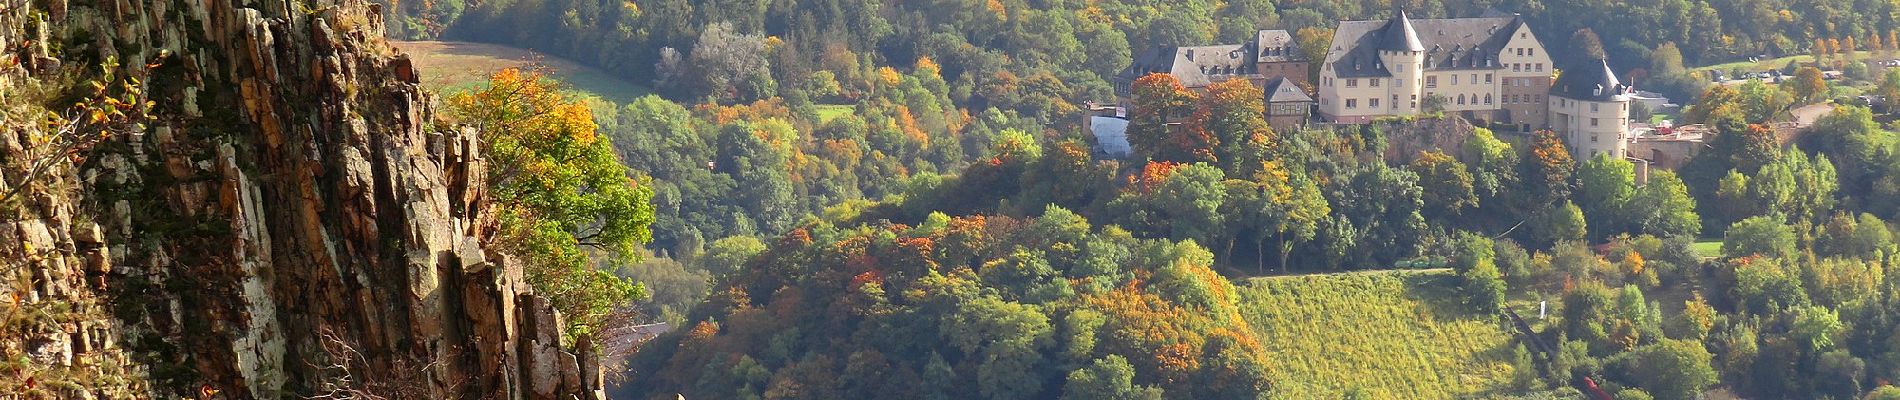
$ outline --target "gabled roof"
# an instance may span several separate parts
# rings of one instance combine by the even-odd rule
[[[1583,63],[1575,68],[1562,71],[1557,80],[1551,87],[1550,94],[1570,99],[1586,101],[1613,101],[1615,96],[1625,94],[1630,88],[1626,85],[1622,84],[1605,60],[1600,59],[1596,61]]]
[[[1285,30],[1260,30],[1255,39],[1246,43],[1202,46],[1157,46],[1141,52],[1130,65],[1115,76],[1118,94],[1125,95],[1129,84],[1143,76],[1153,73],[1171,74],[1187,88],[1204,87],[1214,82],[1213,77],[1226,76],[1241,76],[1258,74],[1257,63],[1291,62],[1306,61],[1292,34]]]
[[[1152,73],[1164,73],[1172,75],[1185,87],[1203,87],[1213,83],[1209,76],[1251,74],[1255,72],[1255,59],[1250,44],[1194,46],[1157,46],[1146,51],[1119,74],[1119,78],[1130,82]]]
[[[1307,95],[1304,90],[1288,78],[1281,76],[1268,81],[1263,91],[1265,94],[1265,101],[1269,103],[1300,102],[1314,102],[1313,98]]]
[[[1289,31],[1285,30],[1259,30],[1253,48],[1258,54],[1257,61],[1263,63],[1303,61],[1303,54]]]
[[[1337,29],[1326,61],[1336,76],[1346,78],[1391,76],[1378,53],[1380,49],[1388,47],[1394,35],[1403,35],[1409,26],[1412,36],[1417,39],[1427,59],[1426,70],[1493,70],[1505,67],[1495,61],[1513,34],[1524,24],[1516,15],[1492,17],[1411,20],[1402,16],[1389,20],[1343,21]]]

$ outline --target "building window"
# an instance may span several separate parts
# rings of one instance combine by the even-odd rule
[[[1396,109],[1400,103],[1400,101],[1399,96],[1395,95],[1392,95],[1390,99],[1390,104],[1393,104]]]
[[[1527,48],[1527,54],[1530,56],[1535,56],[1535,48]]]
[[[1591,142],[1595,143],[1600,141],[1599,137],[1600,136],[1596,134],[1592,134],[1591,137]]]
[[[1517,56],[1524,56],[1524,49],[1520,48],[1516,49],[1514,49],[1516,53]]]
[[[1484,76],[1484,81],[1486,84],[1490,84],[1494,82],[1493,78],[1493,74],[1487,72]]]
[[[1437,88],[1437,76],[1428,76],[1424,79],[1426,79],[1426,87],[1431,88]]]
[[[1596,113],[1599,112],[1599,103],[1593,103],[1590,105],[1591,111],[1592,113]]]
[[[1396,86],[1403,87],[1405,84],[1402,78],[1395,78],[1395,82],[1394,86]]]
[[[1380,87],[1381,85],[1382,79],[1376,78],[1372,79],[1370,79],[1369,85],[1372,87]]]
[[[1466,105],[1466,98],[1464,94],[1459,94],[1457,98],[1457,104],[1460,105]]]
[[[1453,85],[1457,85],[1458,83],[1457,75],[1451,73],[1450,78],[1450,84]]]
[[[1380,99],[1376,98],[1372,98],[1368,100],[1368,108],[1376,109],[1380,107]]]
[[[1537,73],[1538,72],[1542,72],[1544,69],[1544,64],[1542,63],[1536,63],[1535,65]]]
[[[1404,64],[1397,64],[1396,67],[1396,72],[1404,72]]]
[[[1468,82],[1472,84],[1477,84],[1478,82],[1477,74],[1473,73],[1474,74],[1470,74]]]
[[[1346,109],[1357,109],[1357,99],[1346,99]]]
[[[1518,63],[1513,63],[1512,66],[1513,72],[1522,72],[1522,64]]]
[[[1354,88],[1358,86],[1358,82],[1357,79],[1347,79],[1345,86],[1345,87],[1350,88]]]
[[[1485,97],[1484,104],[1489,105],[1493,104],[1493,99],[1491,94],[1486,94]]]
[[[1597,118],[1591,118],[1590,121],[1590,126],[1593,127],[1598,127],[1599,125],[1599,119]]]

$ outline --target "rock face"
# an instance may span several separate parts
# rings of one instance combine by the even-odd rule
[[[0,365],[0,380],[31,376],[43,380],[0,385],[38,396],[61,398],[177,397],[280,398],[369,393],[389,398],[599,398],[601,391],[596,355],[563,351],[561,318],[525,286],[519,268],[485,247],[483,165],[475,132],[437,126],[430,95],[420,90],[410,60],[383,44],[380,9],[362,0],[314,3],[298,0],[178,1],[170,0],[0,1],[0,90],[0,103],[27,101],[22,87],[59,87],[64,71],[94,70],[106,59],[117,59],[125,71],[143,70],[145,90],[156,104],[144,129],[108,138],[79,163],[34,179],[24,166],[37,126],[14,119],[0,129],[0,190],[21,192],[0,209],[0,275],[12,283],[0,286],[1,315],[28,310],[61,310],[60,318],[3,322],[16,337],[0,336],[0,357],[33,360],[19,377]]]

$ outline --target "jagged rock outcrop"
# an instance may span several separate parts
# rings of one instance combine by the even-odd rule
[[[61,87],[62,75],[116,58],[128,75],[145,76],[143,86],[155,104],[145,128],[108,138],[83,158],[44,177],[31,177],[22,165],[33,147],[34,124],[10,123],[0,133],[0,190],[19,190],[15,200],[0,206],[0,274],[30,283],[0,286],[0,298],[17,298],[7,311],[59,309],[61,318],[4,322],[23,337],[0,337],[0,356],[28,356],[33,364],[14,371],[0,364],[0,380],[83,374],[118,376],[118,383],[13,382],[53,398],[154,397],[282,398],[372,392],[393,398],[595,398],[601,394],[596,356],[563,351],[560,317],[524,285],[519,268],[485,247],[483,172],[476,133],[437,125],[429,94],[419,89],[413,64],[381,41],[380,9],[364,1],[3,0],[0,8],[0,88]],[[12,90],[0,102],[27,102],[26,90]]]
[[[1383,158],[1389,161],[1401,163],[1409,162],[1421,152],[1428,151],[1440,151],[1450,154],[1459,154],[1464,143],[1475,133],[1476,127],[1463,118],[1447,117],[1422,117],[1418,118],[1385,123],[1381,123],[1379,127],[1384,130],[1387,145]]]

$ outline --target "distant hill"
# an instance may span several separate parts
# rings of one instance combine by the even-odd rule
[[[525,67],[537,62],[550,68],[553,74],[576,91],[596,98],[622,104],[651,92],[650,88],[617,77],[605,71],[558,57],[547,56],[525,49],[500,45],[466,42],[432,41],[391,41],[392,45],[408,53],[422,71],[422,84],[427,88],[442,93],[451,93],[484,84],[494,71],[511,67]]]
[[[1253,279],[1240,286],[1242,318],[1254,327],[1271,366],[1269,381],[1275,384],[1275,395],[1287,398],[1340,398],[1352,395],[1363,398],[1467,398],[1506,388],[1512,376],[1510,336],[1493,318],[1474,314],[1452,300],[1455,276],[1448,270],[1425,271],[1389,271]]]

